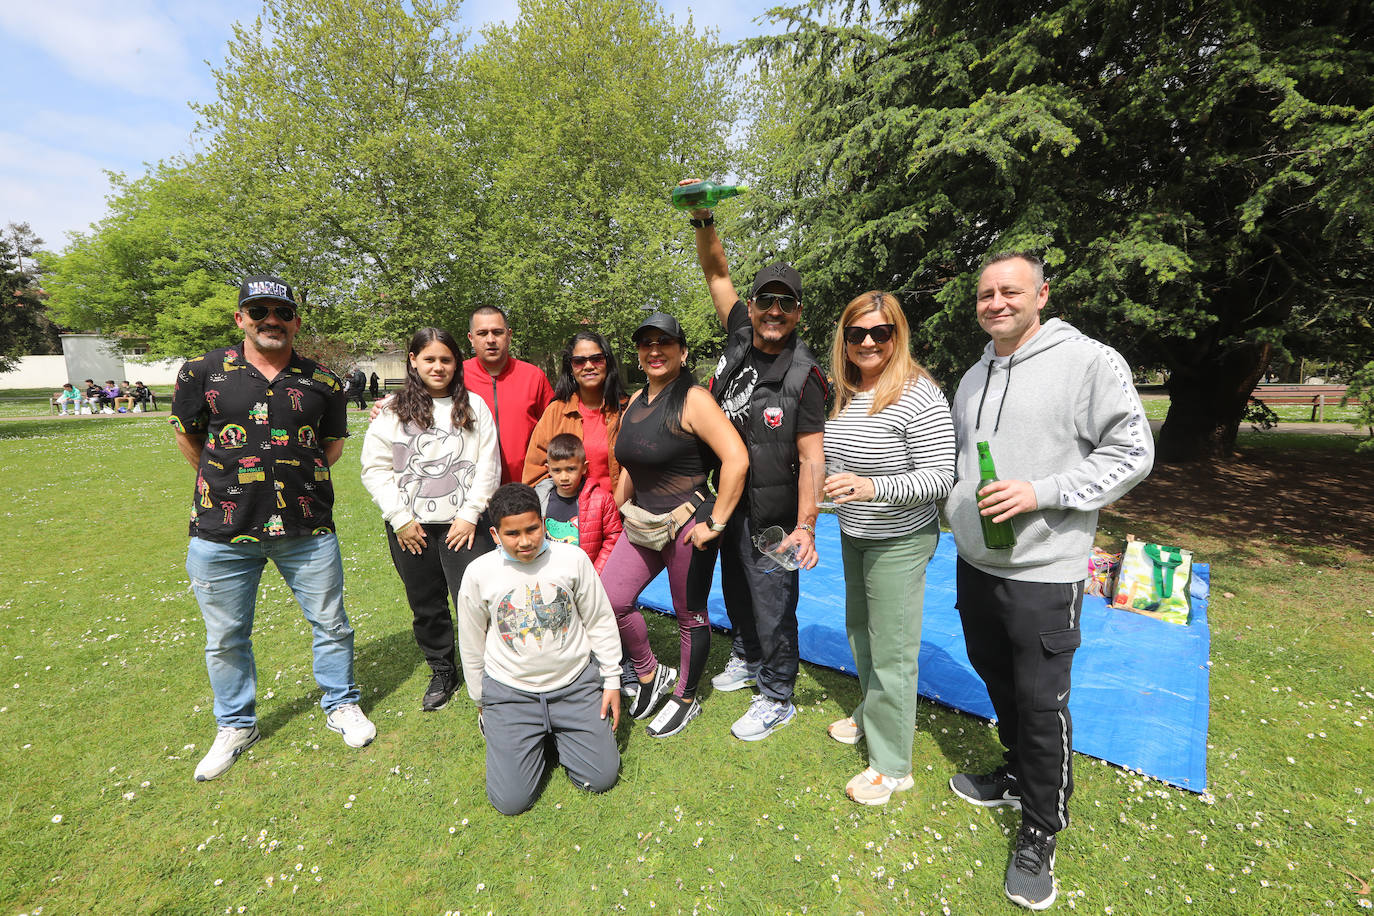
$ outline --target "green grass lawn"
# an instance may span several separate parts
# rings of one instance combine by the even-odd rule
[[[183,569],[193,477],[163,421],[137,418],[125,422],[37,420],[0,423],[0,499],[7,531],[0,613],[0,909],[4,913],[445,913],[1011,913],[1000,888],[1016,814],[974,808],[952,797],[945,784],[955,770],[991,768],[1000,752],[987,722],[925,702],[915,738],[915,788],[882,809],[863,809],[844,798],[842,786],[866,764],[861,751],[829,741],[824,726],[857,702],[856,681],[833,671],[803,665],[795,723],[760,744],[738,743],[726,731],[747,706],[747,694],[706,694],[703,715],[681,737],[655,742],[639,723],[622,726],[622,782],[605,796],[587,796],[556,772],[533,810],[515,819],[496,814],[484,796],[484,749],[466,693],[437,714],[418,711],[427,678],[375,510],[358,481],[356,438],[337,469],[338,512],[363,704],[380,729],[371,747],[353,751],[325,727],[310,669],[309,630],[274,570],[264,576],[255,628],[262,741],[217,781],[197,785],[191,771],[214,737],[200,617]],[[1367,559],[1265,537],[1239,544],[1217,530],[1191,538],[1199,559],[1213,562],[1210,792],[1200,797],[1083,756],[1076,758],[1075,822],[1059,839],[1060,909],[1119,914],[1354,912],[1374,869],[1374,608],[1374,571]],[[651,638],[661,656],[677,658],[673,622],[650,614]],[[729,643],[716,638],[709,673],[723,667]]]

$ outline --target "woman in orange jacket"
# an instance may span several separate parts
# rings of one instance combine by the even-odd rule
[[[533,485],[547,475],[546,459],[548,442],[559,433],[572,433],[582,440],[587,456],[589,478],[598,482],[607,492],[613,493],[621,469],[613,454],[621,415],[627,395],[617,362],[606,339],[595,331],[585,330],[576,333],[562,354],[560,371],[554,386],[555,399],[548,407],[532,432],[524,467],[523,482]]]

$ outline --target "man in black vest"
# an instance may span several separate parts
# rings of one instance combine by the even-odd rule
[[[725,351],[715,371],[710,390],[747,445],[751,465],[745,495],[721,536],[721,587],[736,636],[727,668],[711,681],[716,690],[733,691],[756,681],[759,689],[748,710],[732,727],[732,735],[743,740],[762,740],[796,716],[792,696],[798,668],[798,571],[782,569],[757,549],[752,538],[773,525],[788,532],[780,550],[795,548],[800,568],[815,567],[815,482],[824,469],[823,439],[826,383],[812,352],[795,334],[802,303],[800,274],[782,261],[763,268],[756,277],[747,303],[739,299],[729,273],[727,259],[709,210],[691,211],[698,257],[717,312],[728,333]]]

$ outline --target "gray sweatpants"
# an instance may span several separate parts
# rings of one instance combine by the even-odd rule
[[[599,719],[604,687],[596,664],[592,661],[569,686],[542,694],[514,689],[484,674],[482,684],[482,707],[487,749],[487,796],[495,808],[503,814],[516,815],[532,806],[548,764],[544,740],[552,734],[560,760],[573,784],[597,793],[608,791],[617,781],[620,759],[610,718]]]

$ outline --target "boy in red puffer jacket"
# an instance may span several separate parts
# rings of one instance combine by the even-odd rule
[[[549,476],[534,487],[539,496],[547,534],[550,539],[573,544],[582,548],[592,561],[599,575],[622,532],[620,516],[611,494],[594,481],[585,479],[588,467],[583,443],[576,435],[563,432],[549,441],[546,460]]]

